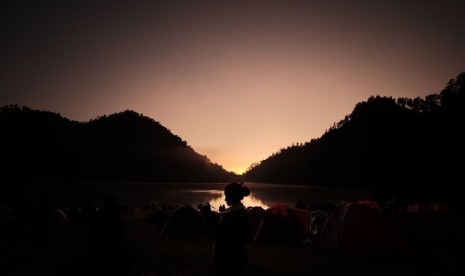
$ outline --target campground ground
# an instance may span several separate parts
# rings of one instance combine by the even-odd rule
[[[406,256],[401,252],[396,256],[388,257],[372,256],[360,258],[348,258],[311,244],[279,242],[255,242],[248,245],[249,265],[245,275],[421,275],[465,275],[464,255],[465,239],[463,232],[465,225],[465,216],[463,212],[449,211],[440,213],[427,213],[405,214],[399,217],[398,226],[413,248],[413,254]],[[0,275],[94,275],[101,275],[91,269],[85,269],[88,257],[87,253],[90,230],[87,225],[70,225],[52,230],[40,243],[30,241],[31,230],[20,226],[2,230],[1,245],[2,243]],[[209,236],[197,238],[163,238],[160,234],[160,225],[141,220],[133,220],[124,222],[125,252],[118,265],[127,264],[128,271],[125,275],[135,276],[166,275],[213,275],[212,264],[212,251],[213,239]]]

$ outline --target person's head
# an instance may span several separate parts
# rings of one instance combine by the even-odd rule
[[[239,203],[242,199],[250,194],[250,190],[245,186],[241,183],[231,183],[226,186],[224,191],[226,203],[230,206],[231,205]]]

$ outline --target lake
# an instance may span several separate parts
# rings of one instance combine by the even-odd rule
[[[117,204],[139,207],[152,203],[169,203],[175,205],[189,204],[195,207],[200,203],[209,203],[217,210],[220,204],[225,204],[223,191],[227,183],[106,183],[78,183],[33,183],[24,185],[19,189],[15,189],[1,196],[0,198],[4,203],[23,204],[34,204],[43,197],[57,205],[64,206],[71,204],[79,204],[86,201],[96,206],[102,206],[105,194],[110,193],[117,195]],[[286,203],[294,206],[299,199],[307,203],[329,202],[338,205],[344,202],[354,201],[373,197],[373,192],[364,189],[352,188],[340,188],[279,184],[253,183],[243,183],[250,189],[251,194],[243,200],[244,206],[260,206],[266,209],[276,203]]]

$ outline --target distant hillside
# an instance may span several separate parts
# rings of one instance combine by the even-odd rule
[[[459,187],[465,183],[465,145],[465,73],[461,73],[456,79],[451,80],[439,94],[431,94],[424,99],[418,98],[413,99],[403,98],[395,99],[388,97],[371,97],[365,102],[358,103],[351,114],[333,126],[323,135],[304,144],[291,146],[278,152],[250,168],[244,176],[250,181],[267,182],[296,183],[329,186],[350,186],[376,188],[384,192],[419,194],[423,191],[444,191],[455,194],[455,187]]]
[[[0,127],[1,131],[0,142],[0,179],[8,181],[29,180],[33,181],[52,180],[96,180],[174,182],[207,182],[228,181],[237,176],[232,173],[225,171],[220,165],[212,163],[208,158],[195,152],[187,143],[156,121],[130,110],[101,117],[86,123],[71,121],[55,113],[35,110],[13,105],[0,108]]]

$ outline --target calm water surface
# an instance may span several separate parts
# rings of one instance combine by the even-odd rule
[[[35,184],[23,185],[22,189],[9,197],[14,198],[20,197],[26,201],[30,202],[42,197],[49,199],[62,204],[88,202],[96,206],[102,206],[104,196],[108,193],[115,193],[119,204],[141,207],[150,203],[169,203],[174,205],[189,204],[195,207],[200,203],[209,203],[216,209],[225,202],[223,191],[227,183],[181,183],[177,184],[173,183],[55,183]],[[261,206],[265,209],[277,203],[286,203],[294,206],[299,199],[307,203],[330,202],[338,205],[342,203],[363,199],[372,198],[372,192],[364,189],[348,188],[331,188],[308,186],[258,183],[245,183],[249,188],[252,194],[242,200],[245,206]]]

